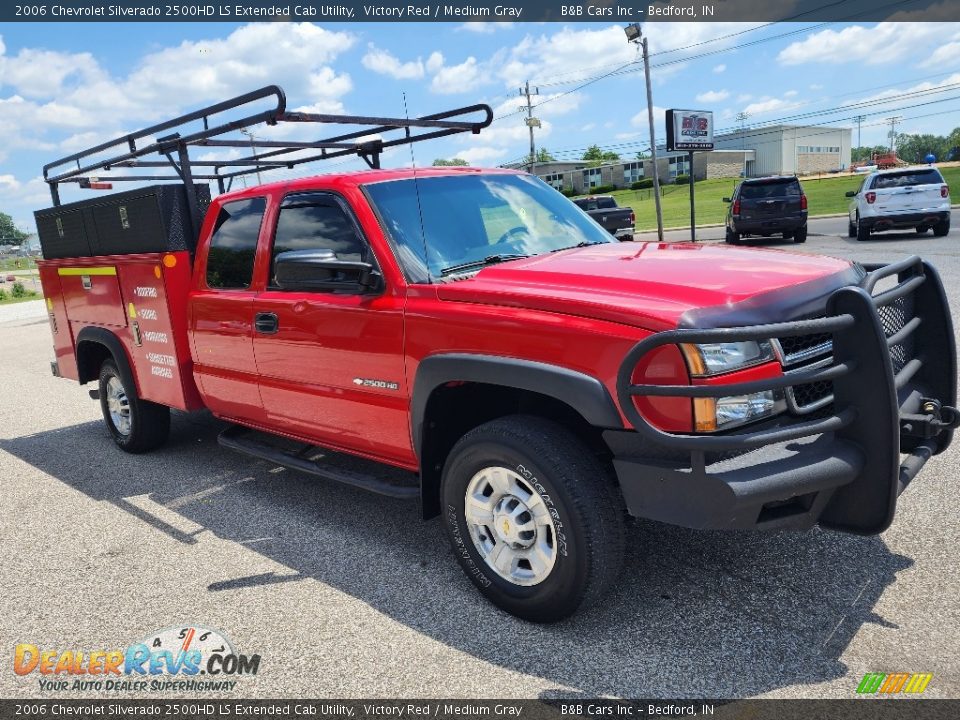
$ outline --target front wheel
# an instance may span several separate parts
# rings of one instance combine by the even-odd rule
[[[170,423],[169,407],[140,399],[132,382],[125,383],[114,361],[108,360],[102,364],[99,380],[99,392],[102,411],[105,423],[117,445],[126,452],[135,453],[146,452],[162,445],[169,435]]]
[[[608,471],[578,438],[556,423],[535,416],[511,416],[491,421],[468,432],[454,447],[445,464],[441,488],[446,528],[459,564],[482,594],[499,608],[533,622],[554,622],[572,615],[581,605],[594,603],[609,589],[619,574],[623,560],[625,537],[623,504]]]

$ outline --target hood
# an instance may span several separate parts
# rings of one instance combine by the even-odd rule
[[[440,300],[520,307],[602,319],[652,330],[664,330],[692,324],[703,326],[769,322],[822,312],[828,294],[840,286],[854,284],[862,277],[862,270],[847,260],[760,248],[742,248],[713,244],[631,242],[606,244],[546,254],[487,267],[473,277],[436,286]],[[773,317],[764,318],[762,296],[769,296],[776,308]]]

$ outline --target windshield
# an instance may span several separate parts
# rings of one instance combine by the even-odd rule
[[[486,258],[533,255],[586,244],[615,242],[614,238],[561,194],[538,179],[526,175],[473,174],[385,181],[364,186],[394,246],[408,279],[413,282],[427,282],[440,279],[449,268],[474,263],[483,263]]]

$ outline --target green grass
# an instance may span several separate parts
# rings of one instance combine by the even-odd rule
[[[36,264],[33,258],[5,258],[0,260],[0,270],[5,271],[15,270],[36,269]],[[19,260],[19,267],[16,265]]]
[[[847,212],[849,199],[844,195],[847,190],[856,190],[864,176],[846,173],[821,179],[800,180],[807,198],[810,217]],[[695,189],[696,215],[697,225],[723,224],[727,206],[721,199],[731,195],[738,180],[731,178],[697,181]],[[651,190],[622,190],[612,192],[619,205],[631,207],[635,211],[637,232],[656,229],[655,205]],[[665,185],[662,201],[664,227],[689,227],[689,185]],[[945,167],[939,168],[948,184],[955,188],[954,195],[960,191],[960,167]]]
[[[41,300],[42,298],[40,294],[33,291],[28,291],[31,293],[22,297],[13,297],[7,292],[5,297],[0,297],[0,306],[7,305],[36,300]]]

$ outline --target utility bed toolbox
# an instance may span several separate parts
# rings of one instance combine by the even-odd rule
[[[161,252],[194,251],[196,232],[190,225],[185,185],[165,184],[145,187],[37,211],[35,215],[43,257],[49,259]],[[210,203],[210,190],[206,183],[193,185],[201,215]]]

